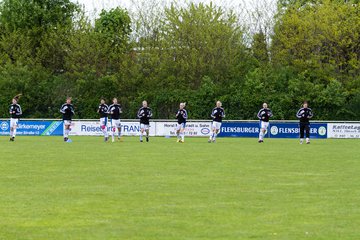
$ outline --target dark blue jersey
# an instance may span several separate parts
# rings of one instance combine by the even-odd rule
[[[152,112],[150,108],[146,107],[141,107],[138,111],[137,116],[140,120],[140,123],[143,124],[149,125],[149,121],[152,116]]]
[[[214,121],[218,122],[222,122],[222,120],[225,116],[225,112],[223,108],[219,107],[215,107],[212,111],[211,116],[213,120]]]
[[[11,104],[9,108],[10,116],[12,118],[20,118],[22,114],[21,106],[18,104]]]
[[[297,117],[300,121],[300,123],[304,123],[307,124],[309,123],[309,119],[313,117],[313,113],[311,109],[309,108],[303,108],[299,109],[296,115]]]
[[[187,111],[184,109],[179,109],[177,113],[176,112],[176,117],[178,124],[186,123],[187,117],[188,117],[187,115]]]
[[[117,120],[120,119],[120,115],[122,112],[121,105],[119,104],[113,104],[109,106],[108,113],[110,115],[111,119]]]
[[[73,105],[72,104],[68,104],[66,103],[61,106],[60,111],[61,112],[63,116],[63,120],[72,120],[72,116],[75,114]]]
[[[264,108],[260,109],[257,115],[257,116],[261,121],[265,122],[269,122],[270,117],[274,116],[273,115],[270,109],[268,108]]]
[[[109,109],[108,105],[104,104],[100,104],[98,108],[98,113],[100,114],[100,118],[103,118],[108,116],[108,109]]]

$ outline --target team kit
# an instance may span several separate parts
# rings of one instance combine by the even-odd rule
[[[100,123],[101,129],[104,135],[104,140],[106,143],[109,139],[109,133],[107,129],[108,119],[110,119],[111,131],[111,139],[114,143],[116,136],[119,141],[121,138],[121,122],[120,118],[122,111],[121,105],[118,102],[117,98],[113,98],[111,106],[106,105],[105,99],[101,99],[97,111],[100,116]],[[300,144],[303,144],[305,136],[306,145],[310,143],[310,120],[313,116],[312,110],[308,107],[308,103],[305,101],[295,116],[299,119],[300,135]],[[140,121],[140,142],[144,142],[144,136],[147,143],[149,141],[149,134],[150,120],[153,116],[151,108],[148,107],[147,101],[143,101],[142,106],[137,113],[137,117]],[[223,118],[225,118],[225,112],[220,101],[216,101],[216,105],[211,112],[212,124],[208,143],[215,143],[217,135],[219,134]],[[68,97],[65,103],[61,106],[60,110],[64,124],[63,135],[65,142],[72,142],[69,138],[69,134],[71,130],[71,126],[72,118],[75,112],[71,97]],[[9,109],[10,115],[10,141],[15,141],[16,131],[22,112],[21,106],[18,104],[21,94],[18,94],[13,99]],[[177,120],[176,134],[177,136],[177,142],[184,143],[185,139],[185,135],[186,123],[188,116],[186,109],[186,103],[180,103],[179,108],[175,116]],[[260,129],[258,142],[263,143],[269,124],[270,118],[274,115],[268,107],[267,103],[263,103],[262,107],[259,111],[257,115],[260,121]]]

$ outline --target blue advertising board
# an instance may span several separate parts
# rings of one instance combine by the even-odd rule
[[[41,136],[58,136],[63,134],[63,122],[61,121],[38,121],[20,120],[18,124],[17,131],[17,135]],[[10,133],[10,121],[6,120],[8,121],[1,121],[0,124],[0,135],[9,135]]]
[[[260,124],[256,122],[224,122],[221,127],[221,131],[218,137],[258,137],[260,129]],[[275,138],[298,138],[300,130],[298,123],[271,122],[267,132],[266,137]],[[312,123],[310,126],[310,138],[327,138],[327,123]]]
[[[285,123],[271,122],[268,130],[270,135],[270,138],[299,138],[300,131],[298,123]],[[327,124],[325,123],[311,123],[310,126],[310,137],[313,138],[327,138]]]
[[[220,134],[219,132],[219,137],[258,137],[260,129],[259,124],[260,123],[252,122],[224,122],[221,127]]]

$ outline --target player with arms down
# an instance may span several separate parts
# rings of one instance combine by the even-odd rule
[[[10,141],[15,141],[16,134],[16,130],[18,125],[18,123],[22,114],[22,110],[20,105],[18,104],[21,94],[17,94],[12,100],[12,103],[9,108],[10,118]]]
[[[144,100],[142,103],[142,107],[138,110],[137,115],[137,116],[140,120],[140,142],[143,142],[143,135],[145,131],[146,133],[146,142],[149,142],[149,120],[150,120],[152,116],[152,112],[150,108],[148,106],[147,101]]]
[[[121,106],[118,102],[117,98],[113,98],[113,104],[109,106],[108,113],[109,115],[110,113],[111,121],[112,140],[113,143],[115,140],[115,136],[116,128],[118,131],[118,140],[120,140],[121,134],[121,126],[120,115],[122,112]]]
[[[216,140],[216,136],[219,134],[222,122],[222,120],[225,116],[225,112],[223,108],[222,107],[222,103],[219,101],[216,102],[216,106],[212,111],[211,116],[213,120],[212,125],[212,131],[210,137],[208,141],[209,143],[217,141]]]
[[[257,115],[260,121],[260,126],[259,139],[258,141],[259,143],[263,143],[263,139],[267,130],[269,126],[269,118],[273,116],[272,112],[268,107],[267,103],[263,103],[262,107],[264,108],[260,109]]]
[[[180,103],[179,109],[176,114],[176,118],[178,123],[177,126],[176,130],[177,138],[177,142],[184,143],[185,131],[186,124],[187,118],[188,117],[187,112],[185,109],[186,103]]]
[[[71,127],[72,117],[75,113],[74,108],[71,102],[72,102],[72,98],[71,97],[67,97],[66,99],[66,103],[65,103],[61,106],[60,111],[62,113],[63,117],[64,128],[63,133],[64,141],[67,142],[71,142],[71,140],[69,138],[69,132],[71,131]]]
[[[310,125],[309,118],[310,120],[313,116],[313,113],[311,109],[308,106],[308,102],[306,101],[304,101],[302,108],[299,109],[296,115],[300,122],[299,121],[300,133],[300,144],[304,143],[303,142],[304,136],[304,132],[306,132],[306,143],[309,144],[310,144]]]
[[[104,98],[102,98],[100,102],[100,104],[97,111],[100,115],[100,126],[102,131],[104,135],[104,140],[105,142],[108,141],[107,121],[107,119],[109,106],[107,105]]]

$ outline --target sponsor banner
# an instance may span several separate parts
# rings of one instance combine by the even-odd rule
[[[300,131],[299,124],[297,123],[283,123],[271,122],[268,130],[271,138],[299,138]],[[310,138],[327,138],[327,124],[325,123],[311,123],[310,126]]]
[[[210,134],[211,124],[210,120],[209,122],[196,122],[191,121],[186,123],[185,134],[187,136],[198,136],[196,137],[203,136],[207,136],[207,138]],[[176,131],[178,124],[177,122],[156,122],[156,135],[159,136],[176,136]]]
[[[18,123],[16,135],[21,135],[40,136],[38,135],[47,136],[55,136],[62,135],[63,133],[63,122],[61,121],[36,121],[20,120]],[[10,133],[10,121],[1,121],[0,124],[0,135],[9,135]]]
[[[328,123],[328,138],[360,138],[360,123]]]
[[[255,122],[225,122],[222,124],[221,131],[218,137],[258,137],[260,129],[260,124]],[[288,123],[270,122],[268,130],[265,137],[278,138],[298,138],[300,131],[298,123]],[[327,138],[327,123],[312,123],[310,126],[310,138]]]
[[[100,125],[100,121],[72,121],[71,126],[71,130],[69,134],[69,135],[86,136],[103,136],[103,133]],[[140,135],[140,123],[138,122],[130,122],[124,121],[126,122],[121,122],[121,135],[128,136]],[[151,136],[155,136],[155,123],[151,122],[150,123],[149,135]],[[107,130],[111,137],[111,124],[109,121],[107,124]],[[116,128],[116,135],[118,130]]]
[[[260,123],[252,122],[224,122],[221,127],[220,130],[219,137],[258,137],[260,129],[259,124]]]

